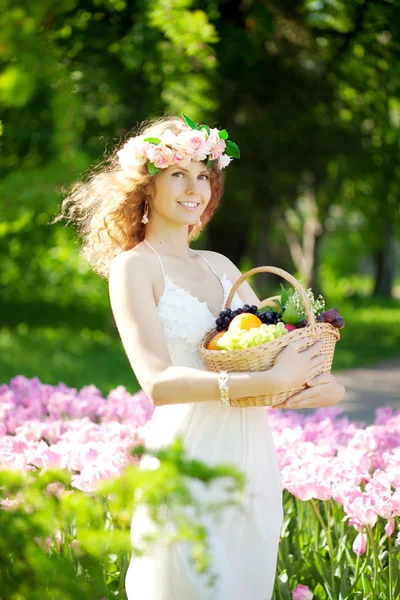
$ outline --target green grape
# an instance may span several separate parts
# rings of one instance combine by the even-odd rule
[[[283,323],[279,322],[277,325],[269,324],[271,325],[263,324],[258,327],[252,328],[249,330],[243,330],[227,331],[217,342],[218,348],[222,350],[228,350],[248,348],[260,345],[280,337],[288,332]]]

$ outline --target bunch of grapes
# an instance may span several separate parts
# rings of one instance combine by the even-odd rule
[[[233,331],[229,330],[222,335],[217,341],[217,347],[221,350],[229,351],[230,350],[249,348],[273,341],[275,339],[288,334],[288,332],[282,321],[276,325],[269,325],[263,324],[258,327],[251,328],[250,330],[241,330]]]
[[[244,306],[233,311],[229,308],[220,312],[219,316],[216,320],[216,328],[218,332],[227,331],[231,322],[238,314],[247,313],[252,313],[260,319],[262,323],[268,325],[272,324],[276,325],[279,321],[280,317],[278,313],[271,309],[261,312],[259,311],[257,306],[245,304]]]
[[[320,313],[317,318],[317,321],[321,322],[328,323],[341,330],[345,325],[345,321],[343,317],[341,317],[338,309],[333,308],[328,311]]]
[[[340,316],[338,309],[331,309],[325,312],[321,312],[317,317],[317,322],[328,323],[339,329],[341,329],[345,326],[345,322],[344,318]],[[297,328],[301,328],[306,327],[308,323],[307,319],[304,319],[297,324]]]

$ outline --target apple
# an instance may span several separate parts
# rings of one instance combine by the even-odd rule
[[[297,329],[295,325],[289,324],[285,324],[284,327],[288,330],[286,331],[290,332]]]

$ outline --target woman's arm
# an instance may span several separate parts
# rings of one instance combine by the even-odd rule
[[[141,387],[154,405],[173,404],[220,400],[220,392],[218,384],[218,373],[186,367],[172,365],[154,297],[151,273],[147,260],[142,256],[133,252],[120,253],[112,262],[109,280],[109,291],[112,310],[122,343],[131,366]],[[268,388],[272,392],[281,390],[284,383],[272,368],[271,371],[231,373],[229,377],[230,397],[234,399],[247,396],[260,395]]]

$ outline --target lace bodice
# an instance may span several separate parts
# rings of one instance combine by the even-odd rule
[[[199,345],[205,334],[215,327],[215,317],[210,311],[206,302],[202,302],[185,289],[178,285],[165,273],[160,256],[148,242],[143,240],[158,256],[164,279],[164,289],[157,306],[171,360],[174,365],[187,366],[194,368],[208,369],[199,352]],[[221,282],[224,292],[223,302],[220,311],[224,308],[227,298],[232,287],[232,282],[225,272],[220,278],[206,258],[197,251],[191,250],[204,259],[212,271]],[[236,291],[230,307],[234,310],[244,305]]]

